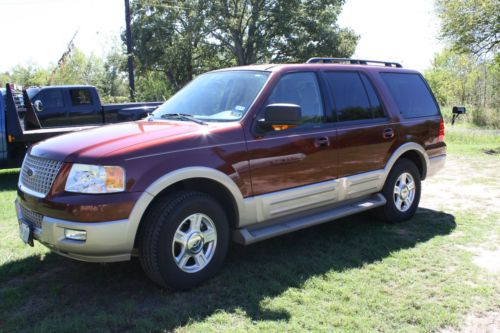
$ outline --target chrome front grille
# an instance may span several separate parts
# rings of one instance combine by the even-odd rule
[[[35,227],[39,229],[43,228],[42,227],[42,221],[43,217],[42,215],[35,212],[26,208],[22,205],[20,205],[21,213],[24,220],[30,223]]]
[[[62,162],[28,155],[26,155],[23,164],[20,177],[21,190],[24,190],[29,193],[43,198],[49,191],[57,174],[62,166]]]

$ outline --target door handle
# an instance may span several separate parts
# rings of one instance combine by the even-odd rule
[[[392,128],[387,128],[383,130],[383,138],[386,139],[390,139],[394,137],[394,132]]]
[[[330,141],[328,137],[318,137],[320,138],[316,138],[314,142],[315,147],[319,148],[320,147],[326,147],[330,146]]]

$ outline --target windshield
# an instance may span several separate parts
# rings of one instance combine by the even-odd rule
[[[202,75],[197,78],[177,93],[151,114],[154,119],[160,119],[165,118],[169,115],[183,114],[205,121],[236,121],[242,118],[267,80],[269,73],[260,71],[224,71],[222,72],[215,72]]]

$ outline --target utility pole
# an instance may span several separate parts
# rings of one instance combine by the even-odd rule
[[[128,69],[129,83],[130,97],[131,101],[135,101],[135,87],[134,70],[132,41],[132,37],[130,23],[130,9],[129,0],[125,0],[125,9],[126,29],[126,33],[127,55]]]

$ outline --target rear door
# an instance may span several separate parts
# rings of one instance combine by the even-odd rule
[[[334,106],[334,118],[338,128],[337,139],[339,177],[350,176],[384,168],[385,162],[396,139],[395,134],[396,130],[391,122],[371,81],[364,73],[355,71],[327,71],[323,73]]]
[[[70,88],[68,89],[71,106],[69,117],[71,125],[79,126],[86,125],[98,124],[102,123],[102,115],[100,111],[100,104],[90,87],[80,87],[76,88]]]

